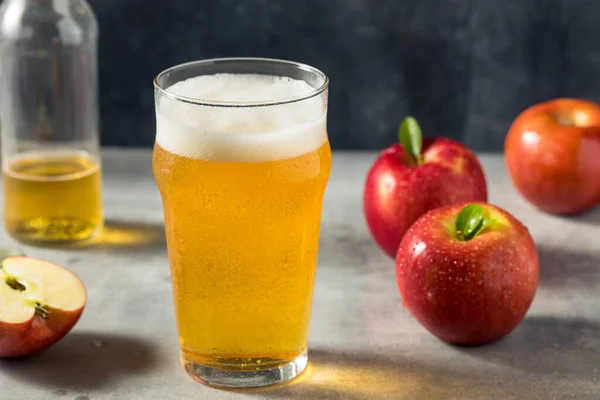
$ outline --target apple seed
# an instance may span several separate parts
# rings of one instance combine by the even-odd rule
[[[8,275],[0,269],[0,276],[4,276],[5,283],[12,289],[20,292],[24,292],[28,289],[24,284],[20,282],[15,278]],[[48,319],[50,311],[45,305],[38,301],[30,298],[35,308],[35,315],[44,319]],[[28,297],[25,293],[26,299]]]
[[[24,285],[14,278],[9,276],[8,276],[5,281],[7,285],[13,289],[14,290],[20,291],[22,292],[26,290],[26,289],[25,285]]]

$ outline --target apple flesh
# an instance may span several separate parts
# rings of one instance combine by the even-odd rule
[[[393,259],[402,238],[412,224],[427,211],[443,206],[459,202],[472,201],[487,202],[487,186],[484,171],[476,155],[463,144],[447,138],[427,138],[422,140],[422,149],[419,153],[411,155],[407,145],[395,144],[382,151],[369,170],[366,180],[363,196],[363,208],[367,224],[374,239],[381,249]]]
[[[27,257],[18,256],[5,258],[0,269],[0,336],[0,358],[17,357],[31,355],[52,346],[66,335],[78,321],[87,301],[86,291],[83,284],[74,274],[62,267],[47,261]]]
[[[459,215],[467,204],[455,204],[430,211],[413,224],[404,237],[398,251],[396,261],[396,278],[403,304],[423,327],[442,340],[453,344],[466,345],[480,345],[496,340],[510,333],[523,319],[533,300],[539,282],[539,261],[535,244],[526,227],[504,209],[485,203],[474,203],[470,206],[480,207],[483,224],[480,231],[471,237],[462,237],[464,229],[456,226]]]
[[[556,99],[534,105],[521,113],[513,122],[505,140],[505,161],[510,178],[523,197],[539,209],[549,213],[566,215],[582,213],[600,203],[600,105],[579,99]]]

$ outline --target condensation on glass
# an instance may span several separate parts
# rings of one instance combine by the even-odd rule
[[[5,0],[0,7],[0,104],[1,156],[4,191],[4,215],[6,228],[10,235],[19,241],[42,243],[70,242],[88,239],[100,231],[103,223],[101,197],[97,92],[97,45],[98,31],[96,19],[90,5],[84,0]]]

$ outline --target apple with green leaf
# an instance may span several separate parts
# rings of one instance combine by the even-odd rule
[[[367,176],[363,194],[363,209],[370,232],[377,243],[390,257],[394,258],[400,242],[408,228],[422,215],[428,211],[442,206],[465,201],[487,201],[487,186],[484,171],[476,155],[466,146],[449,138],[436,137],[423,139],[420,127],[415,118],[407,117],[400,126],[399,131],[400,142],[383,150],[371,167]]]
[[[87,297],[84,285],[74,274],[62,267],[50,262],[34,258],[19,256],[8,256],[1,261],[0,276],[0,358],[27,356],[48,348],[64,337],[78,321],[86,304]]]
[[[535,244],[527,228],[508,212],[496,206],[484,203],[461,203],[439,208],[426,213],[413,224],[404,237],[399,247],[396,260],[396,277],[403,305],[431,333],[446,342],[463,345],[480,345],[496,340],[512,332],[525,316],[530,307],[537,289],[539,278],[539,260]]]

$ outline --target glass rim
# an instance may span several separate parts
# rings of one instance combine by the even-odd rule
[[[273,106],[293,103],[303,101],[319,95],[327,89],[329,84],[329,79],[327,75],[320,70],[307,64],[293,61],[272,58],[250,57],[229,57],[225,58],[216,58],[197,60],[175,65],[164,70],[157,74],[153,81],[155,90],[163,96],[178,101],[190,104],[202,106],[243,108]],[[268,101],[239,102],[231,101],[221,101],[209,100],[178,95],[169,91],[167,87],[162,86],[158,81],[165,75],[185,67],[200,65],[222,63],[228,63],[231,62],[237,63],[246,62],[265,62],[275,64],[279,64],[313,73],[319,76],[323,79],[323,83],[318,87],[313,89],[307,93],[300,96],[286,98],[278,100]]]

